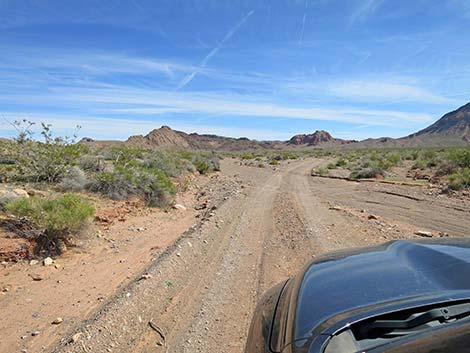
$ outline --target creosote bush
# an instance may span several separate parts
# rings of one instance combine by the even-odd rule
[[[44,197],[35,196],[28,198],[23,198],[15,200],[6,205],[6,209],[16,216],[25,218],[40,231],[38,239],[42,247],[50,250],[59,245],[59,241],[67,242],[82,229],[87,222],[94,214],[95,210],[90,202],[76,194],[65,194],[60,196],[44,198]]]
[[[32,139],[33,134],[31,128],[35,124],[26,120],[17,121],[13,124],[18,131],[18,135],[8,151],[10,159],[14,161],[15,166],[17,170],[16,178],[20,180],[53,183],[59,182],[65,174],[67,174],[84,152],[84,148],[82,145],[75,143],[76,134],[72,137],[54,137],[51,129],[51,125],[45,124],[41,124],[41,131],[42,141],[36,141]]]
[[[455,190],[460,190],[466,188],[470,188],[470,168],[463,168],[463,169],[449,176],[449,188]]]

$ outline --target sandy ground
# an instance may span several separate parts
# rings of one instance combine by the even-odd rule
[[[323,161],[312,159],[287,163],[275,169],[240,166],[236,160],[229,159],[222,162],[222,174],[211,179],[204,192],[195,195],[194,205],[200,197],[210,199],[208,208],[200,212],[143,215],[136,223],[147,228],[148,235],[138,233],[142,241],[128,244],[117,253],[112,248],[100,254],[89,254],[94,260],[66,264],[69,259],[60,259],[63,268],[36,268],[46,272],[44,281],[32,282],[28,274],[33,270],[27,265],[1,270],[1,283],[14,282],[21,274],[23,282],[11,284],[23,289],[12,289],[0,298],[0,307],[6,314],[1,323],[0,351],[57,352],[194,352],[218,353],[242,352],[252,312],[260,295],[268,288],[298,271],[308,260],[329,251],[384,242],[389,240],[418,237],[412,234],[418,230],[429,230],[436,236],[447,233],[451,236],[465,236],[470,227],[470,202],[434,194],[423,187],[411,187],[373,183],[358,183],[310,176],[311,168]],[[64,317],[64,323],[56,326],[49,324],[57,316]],[[98,291],[93,292],[93,287],[107,293],[100,302]],[[30,336],[33,330],[42,331],[38,336]],[[159,245],[160,251],[156,254],[150,249]],[[109,236],[116,236],[111,226]],[[191,226],[198,215],[197,224]],[[16,309],[23,314],[15,315]]]

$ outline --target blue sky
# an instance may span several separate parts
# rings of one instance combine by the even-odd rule
[[[71,131],[76,124],[82,125],[81,136],[105,139],[124,139],[133,134],[144,134],[156,127],[167,125],[185,131],[264,139],[288,139],[294,134],[326,129],[336,137],[360,139],[384,136],[400,137],[427,126],[443,114],[468,102],[470,97],[470,1],[329,0],[143,0],[121,1],[98,0],[60,1],[0,0],[0,136],[12,135],[12,129],[5,120],[24,118],[51,123],[58,132]]]

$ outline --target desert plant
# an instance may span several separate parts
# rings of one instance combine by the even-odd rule
[[[350,178],[353,179],[366,179],[375,178],[379,176],[384,176],[384,170],[377,166],[367,166],[369,167],[364,167],[360,169],[354,171],[350,174]]]
[[[89,182],[88,178],[83,170],[76,166],[71,168],[63,178],[59,184],[59,188],[64,191],[80,191],[84,190]]]
[[[94,183],[90,184],[90,189],[104,194],[113,199],[125,199],[133,196],[140,197],[146,201],[150,206],[165,206],[170,200],[170,198],[176,191],[170,179],[161,171],[155,168],[146,168],[136,163],[131,163],[123,165],[118,163],[114,167],[113,171],[109,172],[103,172],[98,174]]]
[[[470,168],[470,149],[466,149],[460,148],[462,149],[453,149],[448,152],[447,157],[448,161],[452,163],[458,167],[465,168]]]
[[[78,166],[85,171],[96,172],[100,172],[104,170],[106,166],[105,162],[105,158],[101,155],[98,155],[89,154],[82,156],[78,161]]]
[[[14,160],[16,168],[18,169],[17,177],[20,179],[31,179],[37,181],[45,181],[49,183],[59,182],[62,178],[76,163],[77,159],[81,156],[84,151],[84,146],[75,143],[76,133],[72,138],[66,137],[54,137],[50,125],[42,123],[42,127],[41,134],[44,141],[34,141],[32,138],[33,134],[31,128],[34,123],[25,120],[13,123],[18,131],[18,135],[15,139],[16,143],[12,145],[10,157]]]
[[[449,188],[455,190],[459,190],[470,187],[470,168],[463,168],[463,169],[449,176]]]
[[[75,194],[67,194],[57,197],[50,197],[46,198],[35,196],[28,198],[23,198],[15,200],[6,205],[6,209],[18,217],[23,217],[29,221],[35,227],[40,231],[38,238],[44,248],[49,249],[57,248],[59,241],[63,241],[68,242],[73,235],[81,230],[86,223],[94,214],[95,210],[89,201]]]
[[[319,167],[314,170],[314,174],[320,175],[323,176],[328,174],[328,170],[325,168]]]

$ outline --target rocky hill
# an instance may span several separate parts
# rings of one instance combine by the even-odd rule
[[[237,151],[251,149],[270,148],[274,148],[280,144],[280,142],[272,141],[257,141],[246,138],[237,138],[225,137],[214,135],[192,133],[188,134],[184,132],[174,130],[167,126],[162,126],[161,128],[153,130],[148,134],[144,136],[140,135],[132,136],[127,140],[127,143],[148,147],[171,147],[187,149],[213,150],[230,151]]]
[[[338,145],[349,144],[356,141],[345,140],[334,138],[326,131],[322,130],[318,130],[311,134],[306,134],[296,135],[290,139],[287,143],[288,145],[301,146],[317,146],[323,144],[330,144],[328,145],[334,144]]]
[[[446,114],[433,124],[426,128],[408,136],[402,139],[404,141],[413,139],[422,140],[434,140],[465,143],[470,143],[470,102],[456,110]]]
[[[332,137],[327,131],[318,130],[311,134],[297,134],[287,141],[257,141],[242,137],[236,138],[205,134],[189,133],[174,130],[167,126],[156,129],[145,135],[130,136],[126,142],[112,141],[94,141],[90,139],[84,139],[80,142],[101,146],[125,143],[151,148],[156,147],[165,147],[201,150],[236,151],[255,149],[278,149],[310,147],[334,147],[341,146],[349,148],[378,148],[401,147],[447,146],[458,145],[470,145],[470,102],[460,108],[445,115],[427,128],[405,137],[396,139],[387,137],[367,139],[359,142],[352,140],[345,140]]]

